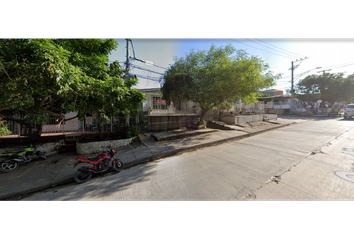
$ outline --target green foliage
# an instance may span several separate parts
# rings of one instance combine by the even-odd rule
[[[199,119],[195,122],[194,121],[194,125],[205,125],[206,126],[207,125],[207,121],[206,120],[202,120],[201,122],[201,118],[197,118]]]
[[[222,104],[221,102],[218,106],[217,105],[218,109],[223,110],[228,110],[232,108],[232,103],[224,102]]]
[[[350,99],[354,97],[354,91],[353,93],[354,85],[354,74],[349,76],[345,78],[343,73],[334,74],[326,73],[321,75],[311,75],[302,80],[297,84],[295,97],[302,101],[305,105],[309,105],[313,106],[317,100],[322,100],[322,102],[329,102],[332,106],[335,102],[346,101],[350,101]]]
[[[7,128],[6,121],[4,121],[0,120],[0,136],[4,136],[12,134],[11,133],[11,131]]]
[[[131,138],[139,135],[141,131],[141,126],[143,123],[143,121],[141,121],[137,124],[133,125],[129,125],[125,126],[124,131],[125,129],[126,135],[127,138]]]
[[[225,102],[232,103],[240,99],[247,103],[255,102],[257,95],[257,91],[274,85],[274,81],[279,75],[273,76],[271,72],[267,71],[269,67],[260,59],[256,57],[247,55],[247,53],[241,50],[237,50],[231,45],[217,48],[213,44],[209,51],[192,51],[183,58],[175,58],[175,62],[164,74],[165,83],[161,90],[165,99],[174,102],[192,101],[197,103],[202,109],[200,124],[201,124],[208,110]]]
[[[9,118],[15,115],[22,115],[27,122],[44,124],[47,120],[49,114],[64,119],[63,113],[77,112],[79,119],[83,119],[86,113],[97,112],[101,119],[107,119],[109,115],[133,115],[139,111],[140,104],[146,97],[133,87],[137,83],[137,79],[131,79],[126,82],[122,81],[123,72],[118,62],[108,64],[108,55],[117,47],[117,43],[112,39],[103,40],[99,39],[1,39],[0,46],[0,114]]]

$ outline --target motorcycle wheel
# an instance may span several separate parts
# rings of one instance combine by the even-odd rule
[[[4,160],[0,162],[0,171],[4,172],[6,173],[14,170],[18,168],[19,163],[10,159],[6,159],[8,160]]]
[[[77,171],[74,176],[74,180],[78,183],[80,184],[81,183],[87,182],[92,176],[92,172],[89,172]]]
[[[122,161],[121,160],[117,160],[113,163],[113,167],[115,171],[119,172],[123,170],[124,169],[124,165]]]
[[[39,153],[39,157],[43,159],[44,161],[47,157],[42,153]]]
[[[32,160],[33,158],[33,152],[31,153],[26,153],[25,157],[24,158],[24,162],[28,162]]]

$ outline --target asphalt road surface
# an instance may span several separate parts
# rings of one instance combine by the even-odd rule
[[[231,200],[354,200],[354,175],[349,174],[354,172],[354,120],[332,119],[325,118],[321,119],[304,121],[294,125],[268,132],[245,139],[205,148],[133,167],[116,174],[99,178],[93,178],[86,183],[77,185],[73,184],[37,193],[22,200],[51,200],[61,201],[66,200],[113,201],[117,200],[138,201],[161,200],[165,201],[194,200],[202,201]]]

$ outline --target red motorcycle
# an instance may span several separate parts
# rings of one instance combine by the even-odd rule
[[[81,166],[75,174],[74,178],[77,183],[83,183],[87,181],[91,178],[93,173],[101,173],[106,171],[111,168],[118,172],[122,171],[124,169],[124,165],[122,161],[118,158],[116,157],[116,153],[109,145],[109,151],[99,154],[96,158],[80,157],[79,157],[74,160],[79,161],[72,167],[75,167],[80,164],[85,163],[92,164],[93,166]]]

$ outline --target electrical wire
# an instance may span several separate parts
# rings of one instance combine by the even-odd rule
[[[258,44],[264,47],[268,48],[272,50],[274,50],[282,54],[288,55],[289,57],[294,58],[299,58],[299,57],[294,55],[282,52],[280,52],[280,51],[273,48],[271,48],[263,44],[257,42],[251,39],[246,39],[256,44]]]
[[[153,77],[147,76],[147,77],[143,75],[138,74],[134,74],[139,78],[142,78],[147,79],[153,81],[159,81],[161,80],[157,77]]]
[[[290,59],[294,59],[296,58],[292,58],[285,56],[275,53],[267,51],[266,50],[255,47],[242,42],[236,41],[238,40],[231,39],[230,40],[243,44],[253,48],[255,48],[259,50],[267,52],[273,54],[286,58]]]
[[[134,57],[132,59],[130,56],[130,59],[136,60],[142,62],[146,64],[146,61],[140,60],[142,59],[137,59],[136,57],[134,48],[132,40],[130,39],[131,44],[133,52]],[[169,69],[161,66],[159,66],[155,64],[151,65],[157,67],[167,70]]]
[[[264,43],[271,46],[274,50],[277,50],[273,48],[277,48],[281,50],[279,51],[283,51],[291,53],[288,55],[291,55],[296,56],[296,54],[298,59],[300,57],[301,58],[306,56],[302,55],[288,51],[284,49],[278,47],[266,42],[259,39],[256,39],[256,40]]]
[[[135,58],[130,58],[130,59],[142,62],[143,63],[147,64],[146,61],[144,61],[140,59],[138,59],[134,57]],[[150,65],[156,67],[161,68],[167,70],[169,69],[161,66],[159,66],[155,64]]]
[[[347,62],[349,63],[345,63],[337,65],[330,67],[328,67],[324,68],[328,70],[321,70],[324,71],[329,71],[330,68],[330,70],[335,69],[345,67],[352,65],[354,65],[354,62]]]
[[[132,67],[137,68],[141,70],[150,72],[161,75],[164,75],[164,73],[157,72],[152,70],[146,69],[134,64],[131,64]]]

